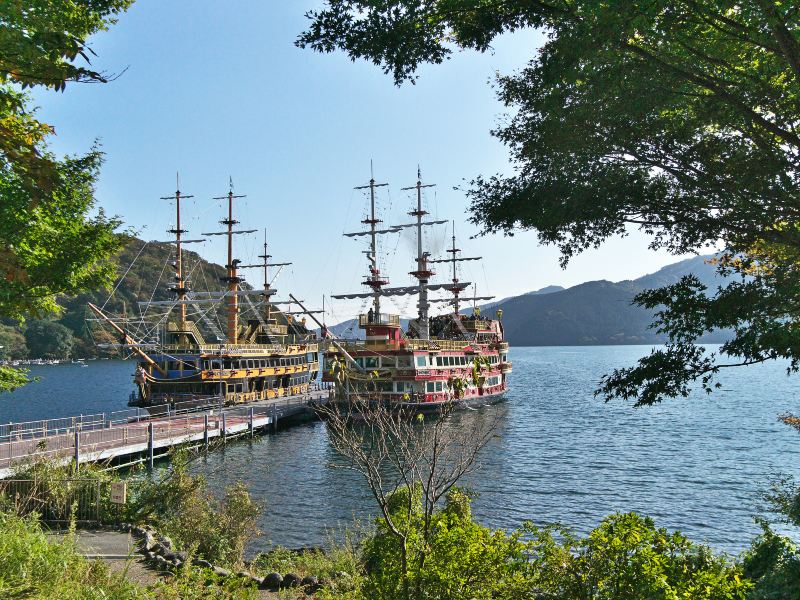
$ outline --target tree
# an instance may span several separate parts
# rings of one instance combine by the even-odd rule
[[[5,359],[18,360],[26,357],[28,353],[24,335],[15,328],[7,325],[0,324],[0,359]]]
[[[397,561],[390,579],[394,582],[390,597],[409,599],[423,597],[424,571],[431,552],[431,541],[436,529],[434,525],[437,508],[462,478],[474,465],[478,454],[491,438],[496,428],[497,415],[482,414],[479,418],[456,418],[454,402],[442,405],[439,412],[426,418],[421,415],[413,416],[395,407],[387,406],[376,392],[381,381],[372,372],[366,376],[351,369],[345,364],[334,362],[332,367],[339,385],[350,391],[348,401],[323,405],[318,408],[324,419],[332,446],[347,460],[346,467],[360,473],[366,481],[379,510],[382,532],[392,540]]]
[[[497,78],[499,96],[513,115],[493,133],[509,147],[516,173],[475,178],[468,189],[473,220],[487,232],[533,229],[543,242],[559,246],[564,266],[573,255],[637,226],[652,236],[651,246],[679,253],[723,244],[720,268],[738,276],[722,290],[705,290],[693,279],[637,298],[641,306],[662,306],[655,326],[669,334],[670,343],[630,369],[621,369],[605,379],[601,391],[607,398],[635,396],[640,404],[654,403],[666,396],[686,395],[695,380],[710,392],[715,372],[724,367],[787,357],[794,372],[800,356],[797,261],[800,207],[800,135],[797,118],[800,101],[800,12],[796,4],[766,0],[658,0],[608,3],[589,0],[449,0],[328,0],[324,8],[308,14],[312,24],[298,39],[298,45],[323,52],[343,50],[353,59],[364,58],[379,64],[398,84],[412,79],[421,63],[442,63],[457,47],[487,51],[496,35],[523,28],[541,28],[548,38],[524,70]],[[701,332],[720,327],[731,327],[736,335],[721,351],[733,359],[727,363],[695,344]],[[760,249],[767,248],[775,268],[760,272]]]
[[[121,242],[113,233],[120,223],[95,210],[94,187],[102,157],[96,148],[82,156],[59,159],[47,150],[47,138],[55,132],[51,126],[37,120],[23,89],[36,86],[63,91],[69,82],[107,82],[110,76],[90,68],[88,39],[93,33],[106,29],[133,0],[33,0],[25,2],[5,2],[0,5],[0,317],[40,317],[59,310],[55,297],[109,284],[114,272],[108,258]],[[25,379],[5,369],[0,376],[6,378],[0,389],[12,389]]]
[[[70,329],[54,321],[34,320],[27,325],[25,332],[25,339],[31,355],[36,358],[55,359],[64,359],[70,356],[74,342],[74,336]]]

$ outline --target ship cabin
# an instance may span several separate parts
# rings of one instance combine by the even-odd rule
[[[456,324],[452,315],[431,318],[431,338],[425,340],[414,337],[413,321],[407,336],[403,335],[399,315],[370,312],[359,316],[359,325],[365,332],[365,339],[347,341],[340,344],[353,359],[352,371],[377,372],[378,376],[370,379],[367,390],[359,390],[355,393],[378,394],[381,400],[393,403],[439,403],[455,399],[466,400],[503,394],[507,386],[506,377],[511,371],[511,364],[508,360],[508,344],[502,340],[502,325],[496,320],[460,315],[460,325]],[[326,351],[323,372],[323,381],[335,381],[331,368],[334,361],[345,362],[345,357],[331,344]],[[476,366],[480,373],[476,384],[473,373]]]
[[[211,399],[221,399],[226,405],[306,393],[316,381],[319,371],[318,353],[319,347],[314,333],[288,315],[272,313],[283,318],[284,324],[278,323],[278,318],[251,320],[239,327],[239,335],[236,344],[220,343],[207,343],[195,323],[187,321],[181,324],[176,322],[168,323],[165,332],[166,343],[157,352],[147,353],[148,360],[140,361],[135,378],[139,392],[131,398],[131,405],[142,406],[190,402],[205,402]]]

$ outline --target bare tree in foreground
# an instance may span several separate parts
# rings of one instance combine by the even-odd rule
[[[424,566],[428,551],[432,520],[437,506],[475,464],[480,451],[494,435],[498,420],[497,410],[482,412],[479,418],[457,418],[453,414],[458,405],[454,402],[445,403],[438,412],[426,416],[409,414],[388,405],[368,389],[369,385],[359,381],[363,393],[351,394],[349,402],[322,406],[320,410],[327,423],[330,440],[334,448],[348,461],[345,467],[360,473],[364,478],[380,510],[380,516],[391,534],[397,538],[401,549],[401,570],[404,597],[410,598],[410,564],[413,558],[416,568]],[[410,525],[419,499],[422,507],[422,527],[420,531]],[[397,498],[405,503],[398,513]],[[347,383],[352,391],[355,382],[350,379]],[[396,493],[406,489],[404,496]]]

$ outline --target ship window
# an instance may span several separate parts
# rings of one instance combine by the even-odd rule
[[[359,357],[358,358],[354,358],[356,363],[359,367],[363,367],[364,366],[363,362],[363,358]]]
[[[411,365],[411,357],[407,355],[397,356],[397,363],[398,367],[402,368],[405,367],[410,367]]]
[[[373,368],[378,367],[378,358],[376,357],[369,357],[365,358],[365,367],[368,368]]]
[[[393,357],[385,357],[381,358],[381,365],[384,367],[395,367],[396,365],[396,359]]]
[[[425,356],[417,356],[416,359],[416,365],[419,367],[425,367],[427,362],[427,357]]]
[[[449,358],[449,366],[454,366],[455,364],[455,357],[451,356]]]
[[[439,381],[437,381],[436,383],[435,381],[435,386],[436,392],[440,392],[443,391],[443,382]]]
[[[432,393],[435,392],[435,383],[433,382],[427,382],[426,390],[428,393]]]

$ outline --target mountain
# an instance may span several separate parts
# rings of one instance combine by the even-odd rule
[[[175,250],[172,244],[145,241],[129,236],[123,236],[124,245],[114,259],[117,266],[117,277],[114,290],[100,290],[71,297],[61,297],[58,302],[64,310],[57,318],[57,322],[72,332],[71,349],[67,354],[74,357],[92,357],[102,353],[96,343],[119,341],[109,330],[92,320],[96,317],[86,306],[90,302],[102,307],[108,313],[120,315],[124,312],[131,318],[140,314],[137,302],[152,300],[168,300],[173,296],[168,289],[174,282],[173,262]],[[184,268],[195,290],[222,291],[225,286],[220,279],[226,275],[224,267],[204,260],[194,252],[183,250]],[[14,343],[13,352],[0,353],[0,358],[22,358],[29,354],[31,358],[39,358],[20,341],[27,328],[37,321],[29,321],[26,325],[7,322],[0,325],[0,346],[10,346],[9,339]],[[154,307],[149,311],[152,316],[164,307]],[[38,346],[35,340],[28,340],[28,344],[32,349]],[[212,311],[208,315],[211,319],[220,317]],[[144,331],[136,331],[138,337]]]
[[[653,312],[631,304],[634,297],[641,291],[675,283],[687,274],[694,274],[711,290],[724,283],[708,260],[712,256],[698,256],[666,266],[655,273],[632,280],[618,282],[592,281],[547,294],[526,294],[504,300],[490,309],[503,309],[503,323],[507,338],[513,346],[635,344],[662,344],[666,338],[649,328],[653,320]],[[727,332],[715,332],[703,338],[705,342],[719,342],[727,338]]]
[[[566,289],[559,286],[550,286],[518,296],[507,298],[480,306],[485,314],[501,309],[506,338],[515,346],[582,345],[644,344],[662,344],[666,338],[649,328],[653,320],[653,312],[631,305],[634,297],[641,291],[675,283],[687,274],[693,274],[712,291],[725,281],[716,274],[715,267],[707,262],[713,256],[698,256],[669,265],[654,273],[632,280],[613,282],[603,280],[587,282]],[[364,335],[353,319],[331,327],[331,331],[347,339]],[[708,343],[721,342],[728,337],[727,332],[714,332],[701,340]]]

